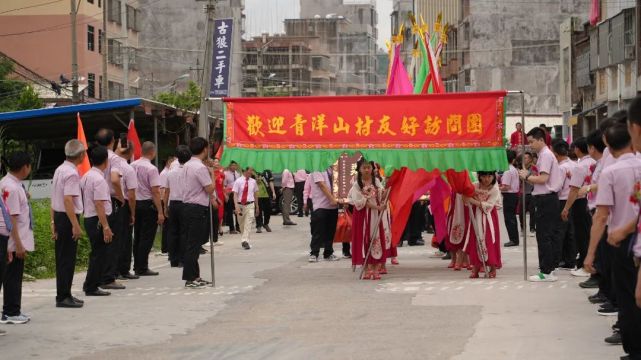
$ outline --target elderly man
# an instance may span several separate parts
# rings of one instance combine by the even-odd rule
[[[138,181],[138,188],[136,192],[136,222],[134,228],[133,254],[134,258],[134,270],[137,276],[154,276],[159,274],[149,269],[148,264],[148,257],[152,247],[158,225],[164,224],[164,215],[160,197],[160,179],[158,170],[151,162],[156,156],[156,147],[154,143],[150,142],[145,142],[142,146],[142,157],[131,164],[136,172]]]
[[[79,308],[83,306],[84,302],[72,296],[71,292],[76,260],[78,240],[82,234],[79,217],[83,210],[80,183],[80,177],[77,166],[83,162],[86,156],[85,146],[79,141],[74,138],[65,144],[65,152],[66,160],[56,169],[53,179],[53,189],[51,197],[51,218],[53,238],[55,242],[56,264],[56,283],[57,287],[56,306],[67,308]]]

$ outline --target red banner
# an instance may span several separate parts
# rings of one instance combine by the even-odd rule
[[[431,95],[326,97],[280,98],[242,98],[226,99],[226,144],[230,147],[253,149],[365,149],[369,148],[392,149],[454,148],[498,147],[503,145],[504,108],[503,99],[506,93],[502,92],[456,93]]]

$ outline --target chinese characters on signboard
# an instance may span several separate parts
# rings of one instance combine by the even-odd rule
[[[215,28],[213,40],[213,55],[210,97],[225,97],[229,95],[229,89],[231,58],[231,54],[233,27],[233,19],[217,19],[215,22]]]

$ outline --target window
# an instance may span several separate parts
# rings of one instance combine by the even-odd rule
[[[102,1],[100,0],[98,0],[98,6],[99,8],[102,7]]]
[[[114,22],[118,24],[121,24],[121,1],[115,0],[109,0],[110,2],[108,8],[109,21]]]
[[[98,51],[101,55],[102,54],[103,44],[103,33],[101,29],[99,29],[98,32]]]
[[[88,81],[87,94],[89,98],[95,98],[95,93],[96,88],[95,79],[95,74],[93,73],[89,73],[88,76]]]
[[[87,28],[87,46],[89,51],[94,51],[95,45],[94,26],[88,25]]]
[[[98,86],[99,98],[102,100],[106,100],[103,97],[103,77],[101,76],[99,76],[99,82]]]

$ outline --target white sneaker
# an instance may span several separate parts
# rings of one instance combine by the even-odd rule
[[[319,262],[319,258],[318,256],[310,255],[308,259],[308,262],[312,263],[316,263]]]
[[[552,274],[548,274],[540,273],[536,275],[534,275],[529,277],[529,281],[534,282],[554,282],[558,280],[556,276]]]
[[[324,261],[338,261],[341,259],[335,255],[331,254],[333,255],[328,256],[330,257],[326,257],[325,256]]]
[[[574,270],[573,270],[570,272],[572,276],[579,277],[590,277],[590,273],[589,273],[582,268]]]
[[[430,258],[442,258],[445,254],[446,253],[439,251],[434,252],[431,256],[430,254]]]
[[[9,316],[3,315],[0,321],[1,324],[24,324],[30,321],[30,317],[23,315],[25,314],[19,314],[21,315],[13,316]]]

